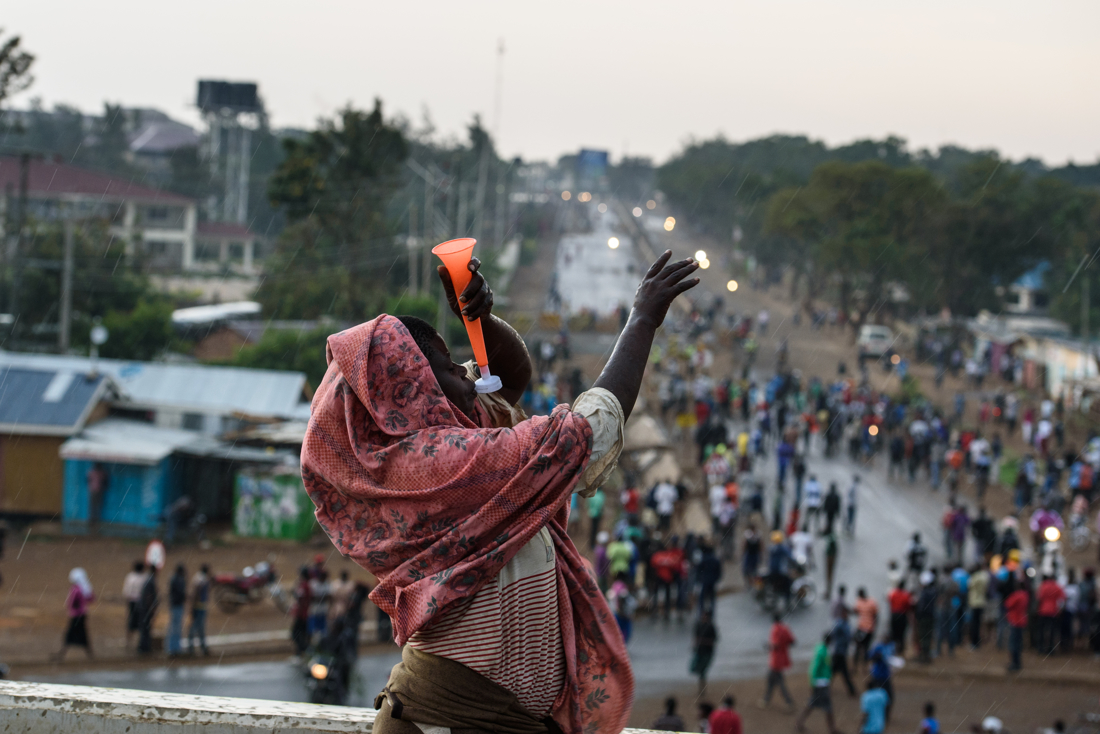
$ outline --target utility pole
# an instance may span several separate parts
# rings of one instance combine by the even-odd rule
[[[14,246],[12,253],[12,282],[9,297],[9,312],[15,320],[12,326],[13,335],[19,324],[19,295],[22,273],[22,242],[24,235],[28,202],[30,156],[27,152],[20,155],[20,188],[18,217],[16,222]]]
[[[1090,280],[1086,271],[1083,275],[1082,280],[1082,290],[1081,325],[1082,327],[1081,334],[1086,354],[1092,354],[1089,347],[1090,327],[1089,321],[1090,313]]]
[[[409,232],[407,244],[407,248],[409,252],[409,294],[414,297],[418,295],[418,263],[419,257],[418,253],[419,247],[417,240],[416,224],[417,220],[417,208],[415,202],[411,202],[409,206]]]
[[[74,257],[74,236],[75,222],[67,217],[64,221],[64,250],[61,287],[61,297],[59,323],[59,339],[58,344],[60,352],[64,354],[68,352],[70,345]]]

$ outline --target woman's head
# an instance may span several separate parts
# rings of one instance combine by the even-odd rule
[[[412,316],[398,316],[397,318],[408,330],[414,341],[425,357],[444,395],[467,416],[473,416],[476,397],[474,382],[467,376],[466,369],[452,360],[446,344],[440,335],[430,324],[419,318]]]

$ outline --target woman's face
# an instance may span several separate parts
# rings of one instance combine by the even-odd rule
[[[465,367],[452,361],[449,350],[441,336],[436,335],[432,344],[433,348],[427,358],[434,375],[445,396],[466,415],[472,418],[474,413],[474,406],[476,398],[476,391],[474,383],[467,375]]]

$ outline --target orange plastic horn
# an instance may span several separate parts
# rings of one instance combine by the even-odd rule
[[[456,295],[461,295],[473,277],[468,267],[476,241],[472,238],[461,238],[441,243],[433,248],[431,252],[441,259],[449,274],[455,289]],[[499,377],[492,375],[489,370],[486,348],[480,319],[470,319],[463,316],[463,322],[468,333],[481,376],[474,384],[479,393],[488,393],[500,390],[502,385]]]

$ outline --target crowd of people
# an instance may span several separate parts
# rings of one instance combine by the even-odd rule
[[[866,364],[854,375],[840,363],[835,380],[825,381],[786,368],[764,383],[755,381],[751,370],[715,378],[716,315],[697,312],[672,327],[651,353],[651,378],[665,427],[697,467],[678,482],[661,481],[644,488],[629,474],[620,496],[621,516],[610,519],[605,496],[587,507],[595,570],[628,641],[636,613],[663,620],[691,615],[692,667],[702,689],[722,631],[715,626],[714,589],[737,566],[745,589],[773,588],[781,600],[769,638],[769,670],[760,704],[767,707],[777,692],[792,713],[797,710],[784,681],[794,637],[782,618],[796,603],[791,590],[799,578],[820,568],[833,622],[816,646],[810,671],[812,695],[798,724],[814,709],[832,710],[826,683],[840,676],[847,694],[860,697],[863,732],[882,732],[893,708],[893,669],[907,654],[924,663],[964,646],[1004,649],[1009,670],[1019,670],[1026,644],[1045,655],[1100,650],[1100,624],[1094,570],[1067,568],[1059,534],[1072,527],[1092,529],[1088,518],[1096,473],[1100,468],[1100,438],[1091,437],[1082,453],[1066,445],[1059,403],[1047,399],[1029,407],[1013,392],[980,396],[976,422],[966,412],[966,395],[959,393],[949,411],[916,394],[875,389]],[[834,587],[840,536],[855,536],[864,478],[883,454],[889,480],[924,484],[944,497],[942,561],[935,563],[919,535],[903,550],[902,563],[892,562],[881,597],[861,587],[850,604],[844,586]],[[702,495],[710,514],[710,533],[690,532],[677,522],[686,499]],[[987,506],[987,489],[1011,476],[1015,511],[995,520]],[[730,321],[742,365],[753,363],[757,350],[751,318]],[[852,468],[848,482],[820,481],[811,466],[817,459],[846,457]],[[1006,455],[1005,443],[1018,433],[1029,448],[1019,459]],[[787,344],[779,343],[775,365],[785,365]],[[905,369],[905,360],[888,360],[882,369]],[[709,712],[734,711],[732,700]]]

